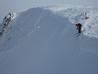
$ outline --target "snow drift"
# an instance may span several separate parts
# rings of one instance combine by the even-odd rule
[[[44,8],[33,8],[26,11],[19,13],[15,19],[8,25],[10,25],[6,32],[4,32],[3,36],[0,37],[0,73],[3,74],[50,74],[98,74],[98,70],[97,72],[98,66],[98,59],[97,61],[98,55],[98,28],[97,30],[98,26],[97,21],[98,21],[97,16],[97,9],[91,8]],[[77,32],[74,25],[77,21],[81,22],[83,25],[83,34],[80,35],[80,37],[76,37],[75,34]],[[88,14],[86,15],[90,17],[88,20],[84,20],[84,15],[81,14],[86,12]]]

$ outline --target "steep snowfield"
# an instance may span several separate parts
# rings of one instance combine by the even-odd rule
[[[91,8],[85,8],[83,12],[83,8],[58,8],[54,9],[48,8],[33,8],[18,14],[17,15],[17,16],[11,23],[9,27],[2,37],[0,37],[0,74],[98,74],[98,38],[98,23],[97,25],[98,20],[97,13],[97,9]],[[83,24],[83,34],[80,35],[80,37],[76,37],[76,35],[75,35],[77,32],[74,25],[77,21],[77,20]],[[87,12],[90,18],[86,20],[84,20],[83,14],[82,16],[79,14],[86,12]]]

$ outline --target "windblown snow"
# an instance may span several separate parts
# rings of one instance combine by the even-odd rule
[[[98,9],[96,8],[80,8],[82,7],[76,8],[64,8],[60,7],[62,8],[51,8],[49,9],[53,11],[53,12],[63,16],[63,17],[68,18],[70,22],[74,24],[78,22],[82,23],[84,32],[82,33],[87,36],[92,37],[98,38],[98,28],[97,30],[98,26],[98,23],[97,25],[98,21],[98,16],[97,12],[98,14]],[[88,15],[89,19],[86,20],[85,17],[85,12],[87,17]]]
[[[5,29],[4,33],[0,37],[0,74],[98,74],[98,26],[98,9],[96,8],[70,7],[72,8],[64,7],[42,7],[44,8],[39,7],[37,8],[33,8],[23,12],[19,13],[13,13],[13,16],[12,20]],[[82,34],[78,37],[76,35],[77,31],[75,25],[78,22],[80,22],[83,26],[82,30]],[[88,17],[88,19],[85,19],[85,17]],[[0,24],[1,26],[2,24],[2,23]]]

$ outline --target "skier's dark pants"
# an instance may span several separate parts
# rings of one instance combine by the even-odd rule
[[[81,33],[81,27],[79,27],[78,33]]]
[[[81,28],[82,26],[80,24],[79,28],[78,33],[81,33]]]

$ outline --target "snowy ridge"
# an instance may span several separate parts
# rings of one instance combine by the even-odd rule
[[[83,34],[87,36],[92,37],[98,38],[98,28],[97,30],[98,26],[98,23],[97,25],[98,21],[98,16],[97,12],[98,14],[98,9],[93,7],[86,7],[88,8],[80,7],[70,7],[66,6],[68,7],[56,6],[52,7],[54,6],[50,7],[44,7],[42,8],[43,10],[40,14],[38,19],[42,17],[44,15],[42,15],[44,11],[44,10],[48,10],[53,12],[53,13],[58,15],[62,17],[68,18],[71,23],[73,23],[73,25],[77,23],[78,22],[80,22],[83,26],[82,31],[83,29]],[[90,19],[85,20],[84,17],[85,19],[85,12],[89,18]],[[16,13],[11,13],[13,14],[12,18],[13,20],[16,16]],[[38,22],[38,20],[37,20],[34,26],[35,27],[37,26],[36,25]],[[40,26],[38,26],[36,27],[40,28]]]

